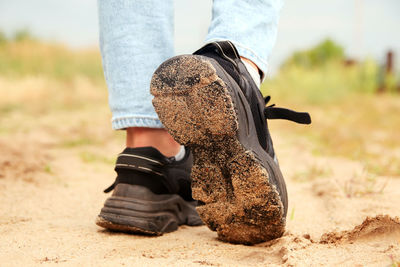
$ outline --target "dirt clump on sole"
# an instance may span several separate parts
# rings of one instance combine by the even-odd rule
[[[151,84],[151,92],[154,96],[153,104],[160,119],[174,139],[190,148],[193,153],[194,162],[191,175],[192,181],[193,197],[203,203],[197,210],[204,223],[212,230],[217,232],[219,239],[228,242],[250,245],[281,237],[284,232],[285,224],[284,208],[276,187],[270,182],[271,178],[269,173],[251,150],[247,150],[239,139],[239,116],[236,112],[233,97],[234,89],[230,87],[218,76],[217,72],[224,73],[216,63],[204,57],[184,55],[173,58],[165,62],[158,68],[153,76]]]

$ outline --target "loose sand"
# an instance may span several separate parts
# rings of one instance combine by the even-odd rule
[[[88,84],[78,85],[88,90],[75,90],[76,96],[72,94],[58,99],[53,109],[54,99],[25,97],[17,86],[33,88],[36,83],[42,87],[36,80],[27,83],[3,82],[2,88],[10,87],[1,94],[0,103],[6,101],[10,91],[17,101],[23,101],[25,108],[9,111],[1,117],[0,140],[0,266],[60,265],[73,266],[155,266],[322,266],[387,266],[400,261],[400,221],[395,217],[400,215],[400,177],[378,177],[368,180],[361,162],[312,154],[312,146],[305,139],[280,130],[275,122],[271,123],[272,133],[283,174],[287,182],[289,198],[289,205],[286,232],[281,238],[254,246],[235,245],[218,241],[217,234],[206,227],[181,227],[178,231],[158,237],[140,236],[109,232],[95,225],[95,220],[107,196],[101,191],[114,181],[113,160],[123,148],[122,134],[114,133],[109,127],[110,116],[105,97],[107,93],[96,88],[90,89]],[[49,85],[46,95],[51,95],[53,86]],[[82,97],[91,100],[79,105]],[[321,173],[318,169],[329,170]],[[55,97],[61,92],[54,92]]]
[[[346,195],[345,185],[349,177],[360,168],[359,164],[344,159],[312,157],[300,149],[302,145],[294,146],[278,137],[276,144],[280,151],[280,161],[287,178],[290,201],[286,234],[281,238],[254,246],[234,245],[216,240],[216,234],[205,227],[181,227],[178,231],[158,237],[137,236],[105,231],[93,224],[106,196],[101,191],[113,181],[114,175],[111,163],[83,161],[79,156],[86,146],[67,149],[57,147],[47,137],[41,142],[39,136],[29,136],[23,141],[18,136],[16,142],[1,141],[0,170],[0,261],[2,266],[18,266],[48,264],[95,266],[126,265],[151,266],[156,265],[201,266],[236,266],[241,265],[254,266],[277,265],[297,266],[338,265],[358,266],[365,265],[388,266],[394,260],[400,260],[400,221],[394,217],[400,214],[400,180],[387,178],[381,181],[387,183],[384,192],[353,196]],[[307,181],[294,181],[291,177],[306,166],[310,160],[313,164],[330,165],[333,172],[328,177]],[[101,153],[116,153],[120,150],[116,142],[104,145]],[[354,188],[360,185],[354,182]]]

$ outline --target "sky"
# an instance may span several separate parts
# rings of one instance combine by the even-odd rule
[[[400,61],[400,0],[286,0],[281,13],[277,42],[270,58],[270,72],[275,72],[281,62],[295,51],[301,49],[306,49],[329,37],[344,46],[347,56],[358,59],[370,56],[381,61],[387,50],[392,49],[397,56],[397,65],[399,69]],[[9,35],[19,29],[26,28],[39,38],[61,42],[73,47],[98,46],[98,29],[97,6],[97,0],[0,0],[0,30]],[[175,0],[175,45],[177,54],[192,52],[200,47],[206,35],[211,16],[212,0]]]

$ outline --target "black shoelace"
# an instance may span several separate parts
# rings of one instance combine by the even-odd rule
[[[308,112],[298,112],[285,108],[275,107],[275,104],[271,104],[273,105],[266,106],[264,110],[264,114],[266,119],[283,119],[292,121],[297,123],[304,124],[311,124],[311,118]],[[118,176],[113,184],[103,191],[106,193],[112,191],[119,182]],[[135,164],[134,169],[141,171],[144,171],[145,169],[154,173],[154,166],[150,166],[150,167],[146,165],[147,168],[143,169],[138,169],[143,165],[137,166]],[[265,99],[265,104],[267,105],[271,98],[269,95]],[[118,163],[120,159],[118,159],[117,162]]]
[[[297,123],[304,124],[311,124],[311,118],[308,112],[298,112],[288,109],[285,108],[275,107],[275,103],[271,105],[265,107],[264,112],[265,118],[268,119],[283,119],[292,121]],[[267,105],[271,98],[272,97],[268,96],[266,98],[265,96],[265,101],[266,105]]]

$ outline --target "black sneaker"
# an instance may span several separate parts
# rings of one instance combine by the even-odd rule
[[[285,183],[277,162],[267,125],[266,118],[272,119],[281,118],[307,124],[312,122],[308,113],[300,113],[272,106],[265,108],[266,103],[239,56],[237,51],[230,41],[210,43],[192,55],[181,55],[165,61],[154,73],[151,84],[151,92],[154,96],[153,103],[161,121],[176,141],[191,148],[194,158],[194,164],[192,170],[192,183],[193,197],[203,203],[197,209],[202,219],[210,229],[217,231],[219,238],[226,241],[236,243],[253,244],[280,237],[284,232],[288,201]]]
[[[177,230],[178,226],[183,224],[194,226],[203,224],[195,209],[197,202],[191,198],[190,171],[192,164],[192,158],[190,150],[186,149],[185,157],[177,162],[174,157],[170,158],[164,156],[156,149],[152,147],[143,147],[141,148],[126,148],[118,157],[115,169],[118,175],[115,182],[105,190],[106,193],[114,190],[112,196],[107,199],[97,219],[96,224],[107,229],[125,232],[159,235]]]

